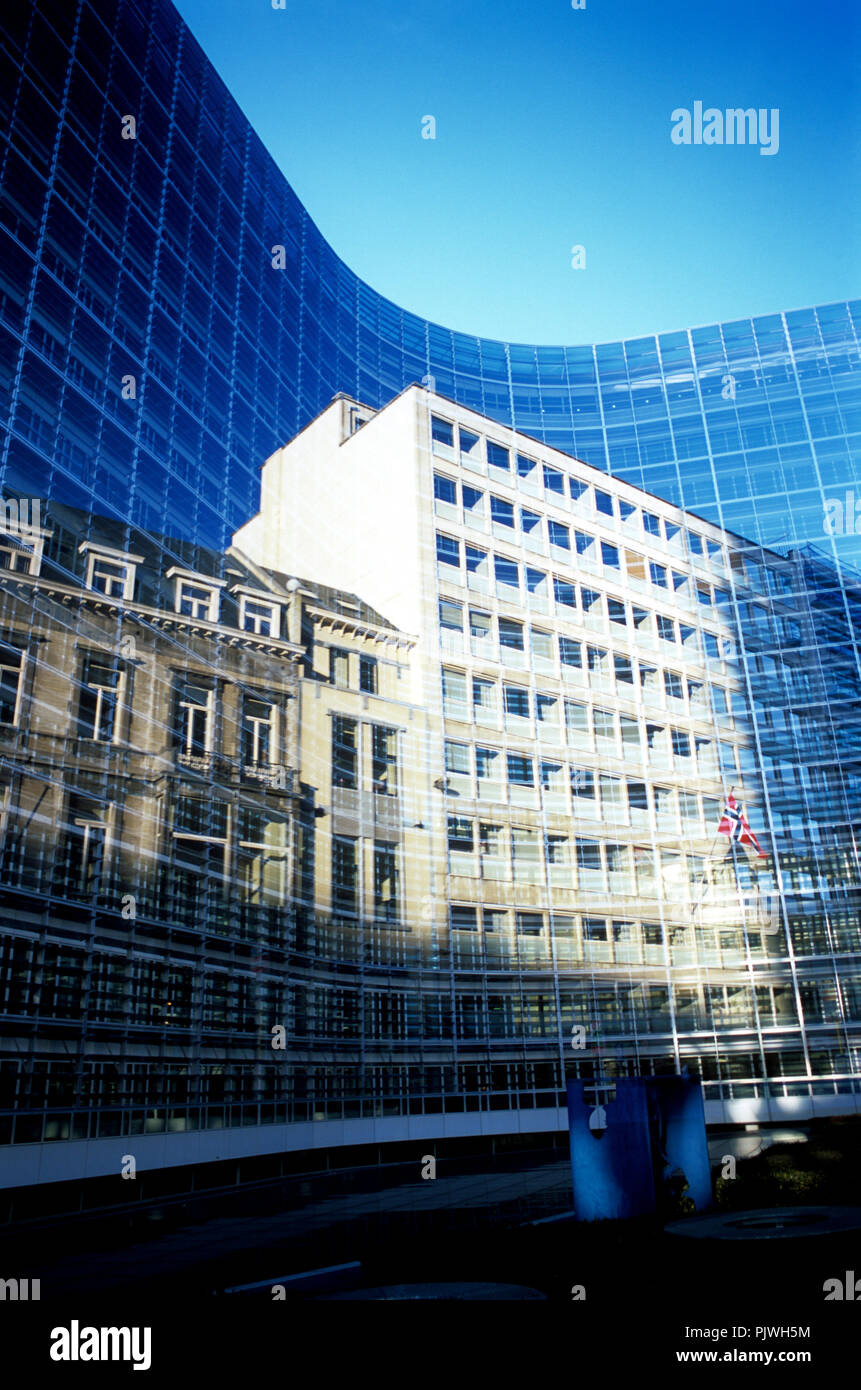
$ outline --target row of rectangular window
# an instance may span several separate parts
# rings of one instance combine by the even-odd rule
[[[448,815],[449,872],[457,876],[523,880],[539,885],[546,874],[552,887],[594,893],[647,896],[678,904],[700,904],[713,916],[744,910],[736,883],[726,878],[722,865],[716,874],[704,856],[560,833],[549,833],[526,827],[474,819],[470,816]],[[745,878],[746,866],[739,866],[739,883]]]
[[[534,486],[541,487],[551,496],[569,499],[571,503],[585,505],[591,501],[597,513],[612,518],[618,516],[624,523],[638,510],[635,505],[606,490],[509,448],[487,438],[486,443],[486,465]],[[432,416],[431,429],[434,451],[439,456],[455,460],[455,425],[437,416]],[[458,458],[468,467],[482,471],[481,437],[461,426],[458,430]],[[642,513],[643,532],[652,537],[670,543],[680,534],[681,526],[644,509]],[[688,547],[693,557],[723,563],[722,547],[719,543],[688,530]],[[434,474],[441,480],[439,498],[454,505],[453,480],[441,474]]]
[[[593,618],[604,618],[603,602],[606,598],[610,621],[627,624],[627,602],[527,565],[502,555],[467,544],[463,548],[465,572],[461,560],[461,541],[438,532],[435,537],[439,579],[462,585],[464,571],[468,587],[487,589],[492,579],[496,582],[498,595],[505,598],[507,589],[513,602],[519,602],[520,594],[548,602],[552,591],[560,616],[566,616],[566,610],[579,610]],[[697,596],[699,605],[710,612],[714,606],[711,586],[697,583]],[[640,630],[648,623],[652,612],[632,603],[633,625]],[[664,616],[658,623],[660,637],[674,641],[675,620]],[[602,541],[602,553],[611,555],[611,568],[618,569],[618,549]],[[715,589],[721,604],[728,608],[730,600],[728,591]],[[579,586],[580,602],[576,599]]]
[[[669,757],[670,752],[678,758],[689,760],[695,757],[711,770],[716,769],[714,740],[671,726],[645,721],[642,727],[640,719],[552,694],[539,692],[534,695],[537,728],[559,734],[561,713],[567,742],[589,748],[594,740],[599,750],[618,754],[620,742],[623,756]],[[497,722],[497,684],[472,675],[472,704],[467,703],[467,674],[443,667],[443,705],[445,716],[463,722]],[[527,688],[502,683],[503,711],[506,716],[531,723],[533,710],[533,692]],[[736,772],[739,757],[744,768],[753,770],[752,751],[724,740],[717,740],[721,768],[730,773]],[[523,726],[511,725],[515,730]]]
[[[450,777],[473,780],[473,753],[474,757],[474,780],[479,800],[490,799],[490,788],[498,788],[499,800],[503,800],[505,788],[539,788],[552,799],[548,808],[580,816],[613,824],[648,824],[650,819],[658,832],[683,830],[687,835],[716,833],[723,806],[718,799],[694,792],[651,784],[637,778],[622,778],[588,767],[545,759],[535,759],[519,753],[506,753],[502,750],[454,743],[446,741],[446,770]]]
[[[564,635],[556,635],[513,619],[470,608],[468,612],[470,649],[473,655],[512,665],[523,665],[516,654],[526,656],[528,639],[530,659],[542,669],[539,663],[554,664],[557,653],[562,674],[568,668],[587,670],[608,679],[613,675],[620,684],[634,685],[634,662],[626,654],[601,648]],[[685,680],[691,705],[707,707],[704,692],[706,684],[712,693],[712,703],[716,714],[728,714],[727,689],[713,682],[693,681],[680,673],[663,670],[663,679],[666,695],[684,699]],[[443,598],[439,603],[439,618],[444,647],[449,651],[463,650],[463,644],[452,641],[452,634],[463,634],[463,605]],[[639,685],[653,689],[657,676],[657,668],[639,661]],[[680,623],[678,644],[687,647],[696,646],[697,630]],[[661,625],[670,621],[657,614],[659,628],[665,641],[675,641],[675,630]]]
[[[543,525],[546,521],[548,543],[571,550],[570,531],[567,525],[490,493],[489,518],[493,524],[520,531],[534,541],[543,540]],[[459,511],[465,524],[484,523],[488,516],[487,493],[465,482],[458,482],[449,476],[434,472],[434,500]],[[723,568],[724,558],[720,543],[704,539],[694,532],[686,531],[690,560],[701,563],[709,562]],[[644,535],[671,543],[682,533],[682,527],[666,520],[662,534],[660,517],[644,511],[642,517]],[[615,515],[611,495],[596,488],[594,492],[596,513],[611,517]],[[587,551],[597,538],[575,530],[576,548],[579,555]],[[619,501],[621,519],[625,522],[636,510],[635,506]],[[559,489],[547,485],[546,478],[563,476],[544,465],[545,489],[555,494]],[[588,496],[589,488],[572,480],[572,485],[582,489],[576,500]]]

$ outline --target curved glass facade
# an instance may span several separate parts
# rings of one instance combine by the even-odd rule
[[[411,382],[649,492],[792,561],[817,625],[818,645],[785,661],[815,672],[795,721],[771,721],[760,741],[785,854],[803,859],[798,891],[823,895],[804,911],[793,950],[816,959],[830,981],[807,995],[822,1039],[798,1064],[804,1076],[840,1076],[825,1091],[851,1110],[856,1104],[861,998],[854,975],[842,983],[837,963],[861,948],[857,844],[861,775],[858,578],[839,566],[861,555],[861,302],[844,302],[614,343],[561,347],[508,344],[451,331],[399,308],[362,282],[329,247],[172,6],[161,0],[9,0],[0,19],[0,411],[3,423],[1,482],[6,496],[36,498],[73,516],[100,517],[79,532],[100,536],[109,586],[144,532],[163,538],[161,572],[213,575],[213,558],[259,510],[261,464],[327,407],[337,392],[379,410]],[[327,1081],[317,1098],[303,1091],[299,1118],[342,1117],[350,1091]],[[769,697],[768,668],[747,685],[755,719]],[[522,1066],[547,1070],[546,1095],[558,1097],[561,1078],[546,1058]],[[435,1069],[447,1070],[451,1048],[437,1020]],[[74,549],[55,544],[52,562],[70,567]],[[393,1018],[382,983],[374,1009]],[[6,961],[11,981],[23,967],[14,952]],[[113,697],[103,682],[95,720]],[[478,1085],[460,1079],[454,1092],[476,1094]],[[339,1011],[321,978],[325,1008]],[[79,813],[77,830],[99,825]],[[402,1105],[403,1092],[374,1105]]]

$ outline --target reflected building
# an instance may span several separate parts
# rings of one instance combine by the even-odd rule
[[[617,1078],[686,1073],[702,1078],[711,1123],[763,1122],[853,1110],[858,1082],[858,903],[850,888],[853,827],[838,816],[851,788],[850,745],[835,764],[827,637],[844,650],[846,612],[832,604],[823,559],[767,550],[416,385],[379,412],[342,396],[264,465],[261,509],[223,553],[140,532],[54,502],[8,536],[0,578],[3,942],[2,1129],[13,1212],[43,1168],[70,1184],[86,1177],[117,1197],[119,1149],[184,1191],[204,1165],[297,1157],[312,1146],[352,1155],[421,1134],[424,1142],[565,1130],[565,1082],[578,1076],[607,1096]],[[753,857],[717,833],[728,794],[744,805],[765,853]],[[818,566],[816,610],[798,571]],[[813,675],[802,654],[816,642],[826,656]]]
[[[556,1128],[566,1072],[596,1064],[568,1046],[575,1015],[600,1039],[603,1073],[700,1067],[716,1117],[754,1120],[765,1106],[856,1110],[861,792],[858,537],[847,521],[834,533],[832,500],[860,496],[857,300],[606,344],[550,347],[495,342],[435,325],[382,298],[335,256],[168,0],[34,0],[0,16],[0,476],[8,524],[0,548],[4,637],[0,693],[4,814],[3,1057],[0,1132],[7,1186],[117,1167],[91,1145],[162,1134],[166,1170],[210,1133],[200,1162],[308,1145],[311,1122],[369,1123],[373,1143],[405,1138],[410,1116],[468,1135]],[[377,441],[392,483],[384,496],[373,459],[362,462],[363,495],[331,490],[312,510],[310,474],[288,506],[277,478],[314,438],[324,467]],[[690,898],[710,857],[714,810],[735,778],[769,857],[753,875],[738,852]],[[248,1041],[266,1016],[290,1038],[291,1067]],[[270,530],[277,511],[290,553]]]

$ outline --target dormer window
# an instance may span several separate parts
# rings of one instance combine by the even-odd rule
[[[210,577],[173,567],[167,573],[167,578],[175,581],[175,611],[182,616],[196,620],[217,622],[219,615],[219,590],[225,581],[214,580]]]
[[[244,631],[267,637],[277,637],[279,628],[279,606],[268,602],[264,602],[243,593],[240,597],[240,611],[239,626]]]
[[[133,598],[136,568],[144,557],[104,547],[95,547],[89,542],[83,542],[78,552],[87,555],[87,566],[86,587],[112,600],[129,600]]]
[[[213,590],[187,582],[182,582],[179,586],[177,609],[181,615],[197,619],[210,620],[214,597]]]
[[[37,576],[41,559],[42,543],[40,537],[38,545],[30,545],[18,541],[0,532],[0,570]]]

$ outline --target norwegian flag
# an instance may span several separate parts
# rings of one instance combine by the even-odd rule
[[[726,835],[740,844],[753,846],[760,857],[767,857],[765,853],[761,848],[744,814],[738,805],[734,797],[730,794],[727,798],[726,805],[718,829],[718,833]]]

